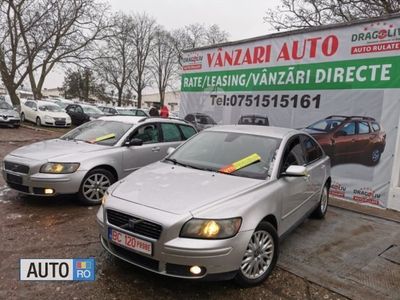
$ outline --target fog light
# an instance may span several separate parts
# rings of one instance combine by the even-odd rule
[[[197,275],[201,274],[202,270],[201,267],[197,266],[193,266],[190,268],[190,272],[195,275]]]
[[[46,188],[44,191],[45,194],[49,195],[54,193],[54,190],[50,188]]]

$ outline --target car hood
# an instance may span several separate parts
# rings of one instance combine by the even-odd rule
[[[19,115],[16,111],[7,109],[0,109],[0,115],[4,115],[16,117],[19,117]]]
[[[64,112],[50,112],[46,111],[45,113],[44,111],[44,114],[54,118],[64,118],[68,119],[70,118],[68,114]]]
[[[112,192],[112,196],[119,198],[138,204],[175,214],[185,214],[193,211],[206,205],[215,204],[220,201],[227,200],[243,192],[265,183],[265,181],[205,171],[188,168],[161,162],[158,162],[141,169],[133,173],[123,180],[120,183]]]
[[[314,136],[320,136],[328,134],[327,132],[315,130],[308,128],[304,128],[304,131]]]
[[[79,141],[67,141],[59,139],[54,139],[31,144],[17,149],[10,153],[11,155],[19,157],[28,158],[34,160],[43,160],[54,161],[54,159],[60,158],[64,156],[71,156],[71,158],[79,161],[79,153],[84,153],[96,151],[103,150],[109,146],[106,146],[91,144]]]

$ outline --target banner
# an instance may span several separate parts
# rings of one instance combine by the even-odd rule
[[[334,196],[386,208],[391,177],[400,113],[400,19],[394,19],[349,25],[341,25],[326,29],[275,35],[229,44],[223,47],[195,50],[185,53],[183,60],[183,69],[181,86],[182,94],[179,116],[193,122],[201,129],[218,124],[248,124],[287,127],[305,130],[316,138],[331,159],[333,184],[330,192]]]

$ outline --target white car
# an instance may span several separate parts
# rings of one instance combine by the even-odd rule
[[[37,126],[46,126],[67,127],[71,127],[71,118],[61,107],[54,103],[45,101],[28,100],[21,104],[21,120],[22,122],[26,120],[36,123]]]

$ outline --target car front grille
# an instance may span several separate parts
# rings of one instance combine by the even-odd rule
[[[6,161],[4,161],[4,165],[5,169],[11,171],[19,173],[28,174],[29,172],[29,167],[25,165],[20,164]]]
[[[125,230],[158,240],[160,236],[162,231],[162,227],[158,224],[154,223],[135,217],[113,210],[107,210],[107,218],[109,223],[113,225],[121,228]]]
[[[55,125],[58,126],[65,126],[66,124],[66,122],[64,121],[55,121]]]

